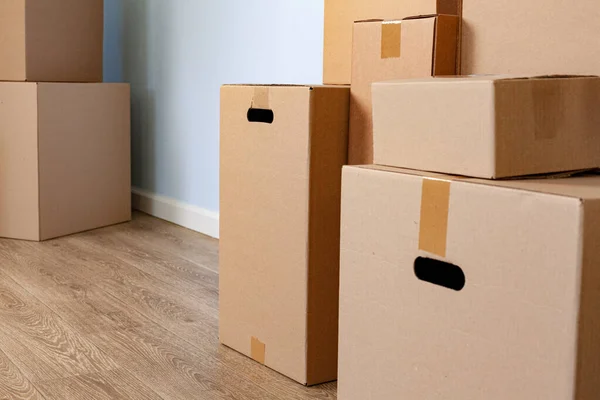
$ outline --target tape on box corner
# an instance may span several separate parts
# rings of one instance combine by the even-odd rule
[[[258,86],[254,88],[254,92],[252,100],[252,108],[261,109],[270,109],[270,98],[269,87],[262,86]]]
[[[424,178],[422,184],[421,211],[420,217],[419,250],[427,252],[442,257],[446,257],[448,223],[450,192],[451,182],[443,180]]]
[[[264,365],[265,363],[265,359],[266,345],[259,340],[258,338],[252,336],[251,341],[251,358],[255,361],[259,363]]]
[[[381,59],[394,58],[399,58],[401,55],[401,46],[402,26],[401,21],[388,21],[381,24]]]

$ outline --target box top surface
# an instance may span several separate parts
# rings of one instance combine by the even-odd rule
[[[465,182],[480,185],[532,192],[579,199],[584,200],[600,200],[600,176],[591,172],[587,173],[583,172],[579,175],[575,172],[562,174],[550,175],[543,177],[535,177],[511,180],[490,180],[448,175],[400,168],[373,165],[371,166],[358,166],[354,167],[348,166],[344,167],[345,169],[352,168],[417,176],[427,178],[436,179],[454,182]]]
[[[431,19],[440,17],[443,14],[429,14],[427,15],[420,15],[412,16],[400,19],[392,19],[372,18],[359,20],[355,21],[355,24],[365,24],[372,23],[381,24],[379,23],[386,24],[397,24],[407,20]],[[444,16],[453,18],[457,18],[456,16],[444,15]]]
[[[505,81],[536,80],[549,80],[547,79],[558,80],[587,79],[600,79],[597,76],[583,75],[503,75],[473,75],[469,76],[446,76],[419,78],[392,80],[374,83],[374,85],[398,85],[413,84],[446,83],[459,83],[466,82],[471,83],[482,82],[489,83]]]
[[[325,85],[317,84],[313,85],[309,84],[226,84],[222,87],[254,87],[277,88],[300,89],[307,89],[311,90],[317,88],[343,89],[347,89],[350,85]]]

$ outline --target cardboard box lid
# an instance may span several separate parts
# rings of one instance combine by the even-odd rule
[[[357,167],[367,170],[391,172],[430,178],[442,181],[455,182],[467,182],[480,185],[505,188],[566,197],[575,198],[582,200],[593,200],[600,199],[600,184],[597,186],[589,185],[590,182],[600,182],[600,175],[594,171],[575,171],[571,173],[532,177],[528,179],[520,179],[492,180],[457,176],[409,169],[375,165]],[[351,168],[347,166],[343,168]]]
[[[461,84],[487,82],[487,83],[507,81],[530,80],[546,80],[550,79],[557,80],[584,79],[595,78],[598,76],[592,75],[538,75],[516,74],[501,74],[497,75],[491,74],[489,75],[452,76],[442,76],[419,78],[399,79],[376,82],[372,85],[392,85],[419,84],[440,84],[444,83],[453,84],[459,83]]]

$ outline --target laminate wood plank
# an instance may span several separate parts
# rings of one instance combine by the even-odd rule
[[[336,383],[306,388],[218,343],[218,277],[205,265],[178,254],[178,249],[192,248],[199,240],[201,252],[211,244],[205,237],[136,212],[133,222],[40,244],[0,240],[0,260],[5,260],[2,270],[57,315],[65,324],[111,359],[118,369],[133,376],[164,399],[336,399]],[[6,327],[0,310],[0,349],[8,348],[9,357],[20,356],[16,363],[26,377],[33,376],[33,385],[50,385],[49,398],[60,398],[54,387],[63,378],[68,385],[83,385],[79,380],[57,367],[62,362],[55,357],[40,357],[39,351],[26,340],[22,343],[11,336],[12,324]],[[75,374],[107,381],[106,371],[88,371]],[[88,384],[85,388],[101,399],[104,393]],[[218,254],[218,242],[212,241],[212,254]],[[165,231],[177,238],[160,239]],[[216,263],[216,257],[208,256],[205,260]],[[0,283],[6,279],[0,273]]]
[[[80,375],[72,377],[38,383],[37,386],[42,394],[48,399],[73,400],[163,400],[160,396],[143,384],[128,372],[123,370],[114,370],[112,371],[103,372],[92,374]]]
[[[5,353],[0,351],[0,399],[29,400],[43,400],[43,398],[37,390],[12,361],[8,357]]]
[[[89,341],[76,332],[53,312],[4,273],[0,272],[0,347],[18,366],[32,383],[41,380],[54,379],[67,376],[111,370],[116,367],[113,361]]]

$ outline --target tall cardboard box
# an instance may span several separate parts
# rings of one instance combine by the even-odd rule
[[[326,84],[350,84],[351,79],[352,46],[353,26],[354,22],[372,19],[401,19],[412,16],[438,14],[459,15],[460,0],[380,0],[376,1],[354,0],[325,0],[324,59],[323,79]]]
[[[372,20],[355,23],[352,59],[352,72],[349,147],[349,164],[355,165],[373,163],[373,130],[371,86],[373,82],[404,78],[414,78],[457,74],[457,55],[459,19],[455,16],[440,15],[434,16],[413,17],[403,20],[388,21]]]
[[[374,124],[374,160],[376,164],[484,178],[501,178],[598,168],[600,161],[600,77],[538,77],[480,76],[474,77],[430,78],[381,82],[373,84]]]
[[[130,93],[128,84],[28,83],[2,82],[0,89],[0,237],[39,241],[127,221],[131,216],[130,147]]]
[[[595,400],[600,392],[600,315],[598,308],[600,295],[600,176],[559,179],[512,181],[491,181],[457,178],[382,167],[344,167],[343,182],[341,252],[339,398],[345,400],[382,399],[493,400]]]
[[[221,92],[220,284],[220,339],[222,343],[301,383],[310,385],[335,380],[337,375],[339,248],[341,169],[347,160],[349,87],[297,86],[224,86]]]
[[[103,0],[1,0],[0,5],[0,68],[0,81],[78,82],[102,82],[104,13]]]
[[[551,1],[535,0],[522,1],[518,0],[491,1],[487,0],[463,0],[462,57],[462,74],[496,74],[523,73],[539,75],[546,74],[567,74],[600,75],[600,47],[597,42],[600,35],[600,8],[597,0],[555,0]]]

